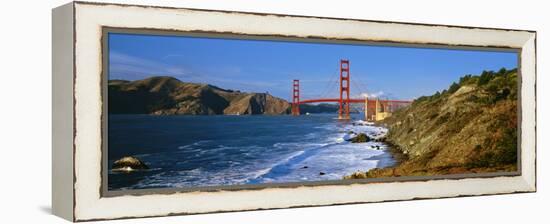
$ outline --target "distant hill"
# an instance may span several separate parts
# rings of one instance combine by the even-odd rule
[[[517,167],[518,83],[517,69],[510,70],[502,69],[498,72],[486,71],[477,76],[468,75],[461,78],[457,83],[453,83],[448,89],[430,96],[421,97],[414,101],[411,106],[397,112],[381,122],[390,129],[386,140],[397,146],[402,153],[406,155],[406,159],[396,167],[370,170],[367,174],[368,177],[429,175],[461,173],[471,173],[505,171],[516,171]]]
[[[336,104],[322,103],[320,104],[315,105],[311,104],[301,104],[300,107],[300,112],[301,114],[310,113],[335,113],[338,111],[339,107],[340,106]]]
[[[116,80],[109,80],[108,84],[109,94],[109,113],[116,114],[140,114],[173,115],[179,114],[184,115],[193,115],[238,114],[242,115],[259,114],[268,114],[273,115],[284,114],[288,114],[290,110],[290,104],[285,100],[278,98],[266,93],[247,93],[219,88],[213,85],[183,82],[173,77],[159,76],[136,81]]]

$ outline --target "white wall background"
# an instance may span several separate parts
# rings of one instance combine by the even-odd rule
[[[324,207],[170,217],[111,221],[109,223],[341,223],[417,223],[539,223],[550,220],[548,207],[550,203],[550,156],[547,150],[549,145],[550,125],[548,97],[550,93],[548,72],[550,60],[550,8],[544,1],[518,0],[483,1],[475,0],[447,1],[408,1],[380,0],[367,2],[359,0],[307,1],[303,0],[255,1],[236,0],[226,1],[205,0],[185,1],[155,1],[156,5],[183,7],[332,17],[474,26],[537,30],[538,98],[537,108],[538,116],[538,189],[538,193],[397,202]],[[0,45],[0,196],[0,223],[64,223],[62,219],[51,215],[50,195],[51,185],[51,8],[64,4],[67,0],[21,1],[4,1],[0,7],[1,24]],[[118,3],[148,4],[146,0],[122,0]]]

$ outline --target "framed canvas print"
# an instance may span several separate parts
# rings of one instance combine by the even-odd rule
[[[536,35],[536,31],[390,22],[129,5],[74,2],[53,9],[53,213],[72,221],[80,221],[330,205],[527,192],[536,192],[535,154],[536,103]]]

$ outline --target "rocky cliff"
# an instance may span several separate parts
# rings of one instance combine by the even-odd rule
[[[430,96],[421,97],[414,101],[412,105],[397,112],[391,117],[379,123],[388,127],[387,141],[395,145],[400,153],[405,156],[402,162],[395,167],[371,170],[364,175],[355,175],[369,177],[432,175],[505,171],[516,171],[517,167],[518,82],[516,70],[508,70],[502,69],[498,72],[484,72],[478,76],[469,75],[462,77],[458,83],[453,83],[448,89]]]
[[[245,93],[237,91],[223,89],[218,87],[206,84],[190,83],[182,82],[172,77],[159,76],[136,81],[114,80],[109,80],[108,86],[109,90],[109,113],[118,114],[140,114],[173,115],[177,114],[194,115],[237,114],[243,115],[250,114],[268,114],[272,115],[283,114],[288,114],[290,105],[287,101],[270,95],[266,93]]]

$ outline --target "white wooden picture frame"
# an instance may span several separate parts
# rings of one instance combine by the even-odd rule
[[[536,36],[535,31],[388,22],[347,19],[202,10],[146,6],[73,2],[53,10],[53,182],[53,213],[70,221],[81,221],[221,212],[316,206],[436,198],[532,192],[536,191]],[[370,42],[376,44],[407,44],[472,48],[482,48],[486,47],[516,49],[520,55],[519,71],[521,75],[520,152],[520,172],[516,175],[469,177],[459,178],[440,178],[417,180],[361,182],[345,182],[338,184],[301,185],[265,187],[250,189],[226,189],[207,191],[194,191],[148,192],[137,194],[105,195],[103,189],[103,150],[102,131],[103,127],[102,74],[102,40],[105,28],[124,28],[173,32],[204,32],[300,39],[315,38],[330,41],[346,40]]]

